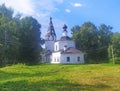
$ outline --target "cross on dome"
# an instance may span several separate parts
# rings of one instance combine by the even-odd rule
[[[68,25],[64,24],[63,29],[65,31],[67,31],[67,26]]]
[[[67,26],[68,25],[64,24],[63,29],[63,34],[61,35],[66,36],[67,36]]]
[[[52,17],[50,17],[50,21],[52,21]]]

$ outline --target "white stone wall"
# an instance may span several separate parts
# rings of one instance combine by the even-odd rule
[[[42,63],[50,63],[50,60],[52,60],[52,55],[48,55],[46,56],[42,56]]]
[[[52,58],[51,63],[60,63],[61,61],[60,62],[61,58],[61,53],[59,52],[56,52],[52,53]]]
[[[69,54],[62,54],[59,52],[56,52],[52,53],[52,58],[51,63],[64,63],[62,64],[70,63],[74,63],[72,64],[76,63],[74,64],[79,63],[84,63],[84,54],[83,53]],[[67,61],[67,57],[70,57],[70,61],[68,63]],[[80,61],[78,61],[78,57],[80,57]]]
[[[73,41],[56,41],[58,42],[52,41],[45,41],[45,46],[46,50],[50,50],[51,51],[53,52],[52,54],[51,56],[47,57],[46,58],[46,62],[50,61],[48,62],[53,63],[59,64],[60,62],[62,64],[71,63],[75,64],[73,63],[77,64],[75,63],[84,63],[84,55],[81,51],[81,53],[77,53],[73,54],[74,53],[64,54],[60,54],[62,53],[58,50],[64,49],[64,46],[67,46],[67,48],[72,47],[76,48],[75,47],[75,42]],[[70,57],[70,61],[68,63],[67,58],[68,57]],[[78,61],[78,57],[80,57],[80,61]],[[57,51],[55,52],[54,53],[53,51]]]
[[[75,54],[62,54],[61,57],[62,55],[61,59],[61,63],[73,63],[73,64],[76,63],[84,63],[84,54],[80,53],[82,54],[77,53]],[[67,61],[67,57],[70,57],[70,61],[68,62]],[[78,61],[78,57],[80,57],[80,61]]]
[[[55,42],[50,40],[46,40],[48,41],[45,41],[45,50],[55,51],[54,50],[54,44]]]
[[[57,41],[56,43],[55,41],[54,47],[54,51],[57,51],[65,48],[63,47],[66,46],[69,48],[70,47],[74,47],[75,49],[75,42],[73,41]]]

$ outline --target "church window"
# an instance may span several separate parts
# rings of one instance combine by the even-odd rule
[[[54,58],[54,62],[56,62],[56,58]]]
[[[67,57],[67,62],[70,62],[70,57]]]
[[[80,61],[80,57],[77,57],[77,61],[79,62]]]
[[[57,50],[57,44],[56,46],[56,52]]]
[[[57,62],[59,62],[59,58],[57,58]]]

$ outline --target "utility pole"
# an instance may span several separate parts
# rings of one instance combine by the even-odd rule
[[[6,55],[7,42],[7,35],[6,24],[5,11],[3,9],[3,16],[5,20],[4,21],[4,62],[5,64],[7,60]]]
[[[5,41],[4,39],[5,49],[7,46],[7,32],[5,27]]]
[[[112,52],[112,56],[113,64],[115,64],[114,54],[113,45],[111,47]]]

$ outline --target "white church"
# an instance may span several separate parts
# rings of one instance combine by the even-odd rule
[[[46,35],[45,44],[45,52],[43,56],[43,62],[49,63],[60,64],[77,64],[82,63],[80,64],[84,63],[84,53],[77,49],[76,50],[75,43],[67,34],[67,27],[65,24],[63,27],[62,35],[60,39],[58,40],[56,40],[56,35],[52,21],[52,18],[50,18],[50,21],[48,30]]]

